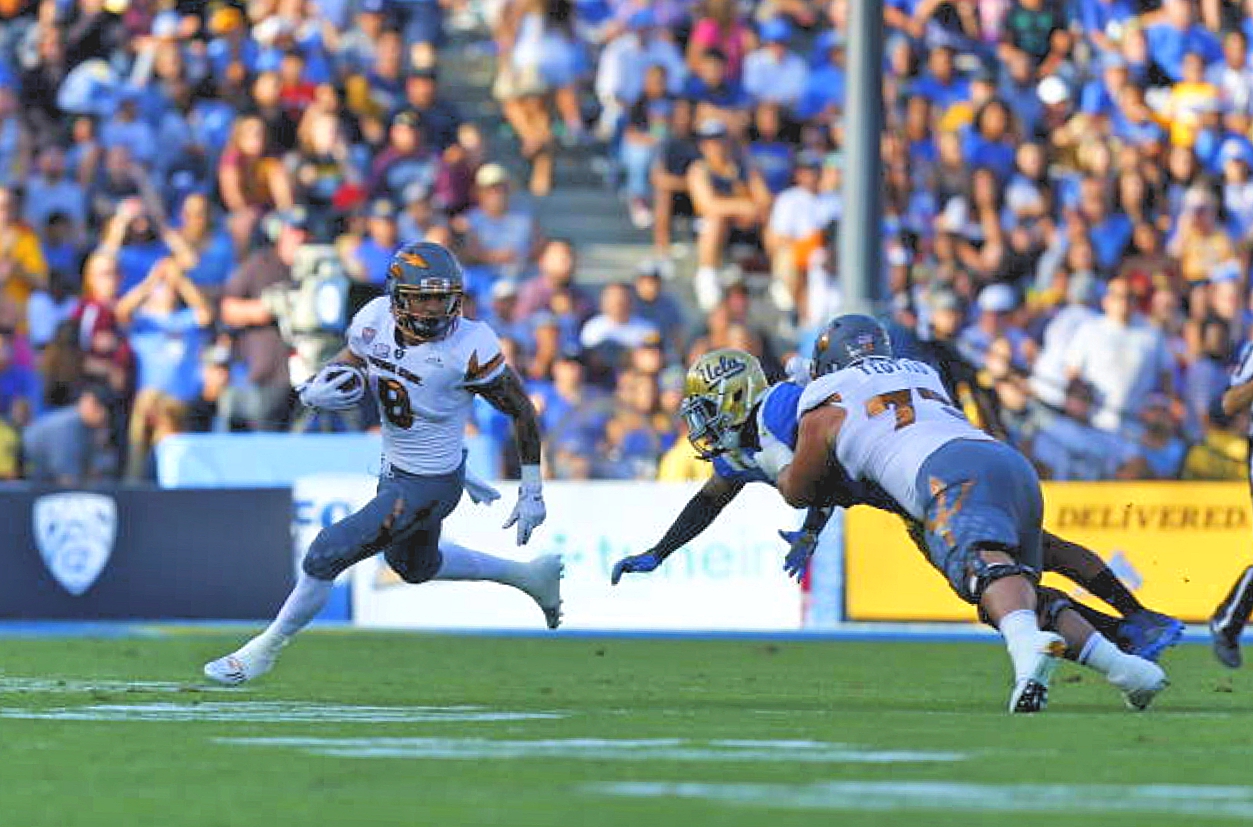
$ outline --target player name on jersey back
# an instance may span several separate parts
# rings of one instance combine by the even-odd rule
[[[445,338],[413,345],[398,339],[388,298],[379,297],[362,308],[354,318],[348,332],[348,348],[367,363],[370,385],[378,403],[382,430],[384,459],[388,464],[412,473],[427,475],[445,474],[457,468],[462,460],[465,427],[473,407],[472,388],[492,381],[506,369],[498,337],[486,323],[460,317]]]
[[[814,380],[804,389],[798,408],[800,415],[824,404],[837,405],[846,412],[836,443],[836,455],[851,477],[876,483],[919,519],[928,493],[917,491],[917,477],[923,463],[940,447],[956,439],[992,440],[990,436],[975,427],[952,404],[937,373],[926,364],[906,359],[871,358]]]

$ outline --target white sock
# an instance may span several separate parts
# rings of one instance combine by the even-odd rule
[[[999,624],[999,629],[1004,639],[1014,667],[1016,681],[1021,681],[1031,676],[1037,653],[1038,639],[1040,631],[1036,614],[1030,610],[1023,609],[1011,612],[1004,616]]]
[[[333,582],[315,578],[301,571],[295,586],[281,608],[276,618],[265,631],[249,642],[248,647],[255,646],[276,649],[281,647],[316,616],[326,604],[333,586]]]
[[[442,556],[442,564],[433,579],[447,581],[489,581],[517,587],[524,580],[529,564],[497,557],[470,549],[450,541],[441,539],[438,546]]]
[[[1126,655],[1099,632],[1094,632],[1089,638],[1079,655],[1078,662],[1095,670],[1107,676]]]

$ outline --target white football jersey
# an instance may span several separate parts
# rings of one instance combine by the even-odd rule
[[[507,369],[498,337],[486,323],[460,317],[448,335],[441,339],[416,345],[404,344],[398,339],[388,297],[379,297],[370,302],[355,315],[348,332],[348,345],[352,352],[367,362],[370,388],[379,406],[385,463],[414,474],[435,475],[452,472],[462,461],[465,426],[472,410],[473,396],[470,389],[491,382]]]
[[[993,440],[989,435],[972,425],[951,402],[938,374],[926,364],[906,359],[866,359],[854,366],[819,377],[806,387],[798,404],[798,416],[825,404],[837,405],[847,412],[836,441],[836,455],[852,478],[876,483],[919,520],[930,492],[916,491],[917,477],[924,462],[938,449],[954,439]]]

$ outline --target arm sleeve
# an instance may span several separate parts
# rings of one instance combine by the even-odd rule
[[[700,491],[691,499],[659,542],[649,550],[663,560],[688,543],[712,523],[726,505],[743,487],[744,483],[734,483],[729,496],[719,499]]]
[[[818,507],[810,507],[807,512],[802,526],[802,530],[816,534],[820,532],[828,521],[832,512],[832,506],[822,506]]]

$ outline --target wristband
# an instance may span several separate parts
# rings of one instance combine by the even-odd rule
[[[540,464],[534,464],[532,465],[522,465],[520,471],[521,487],[530,490],[539,490],[542,485]]]

